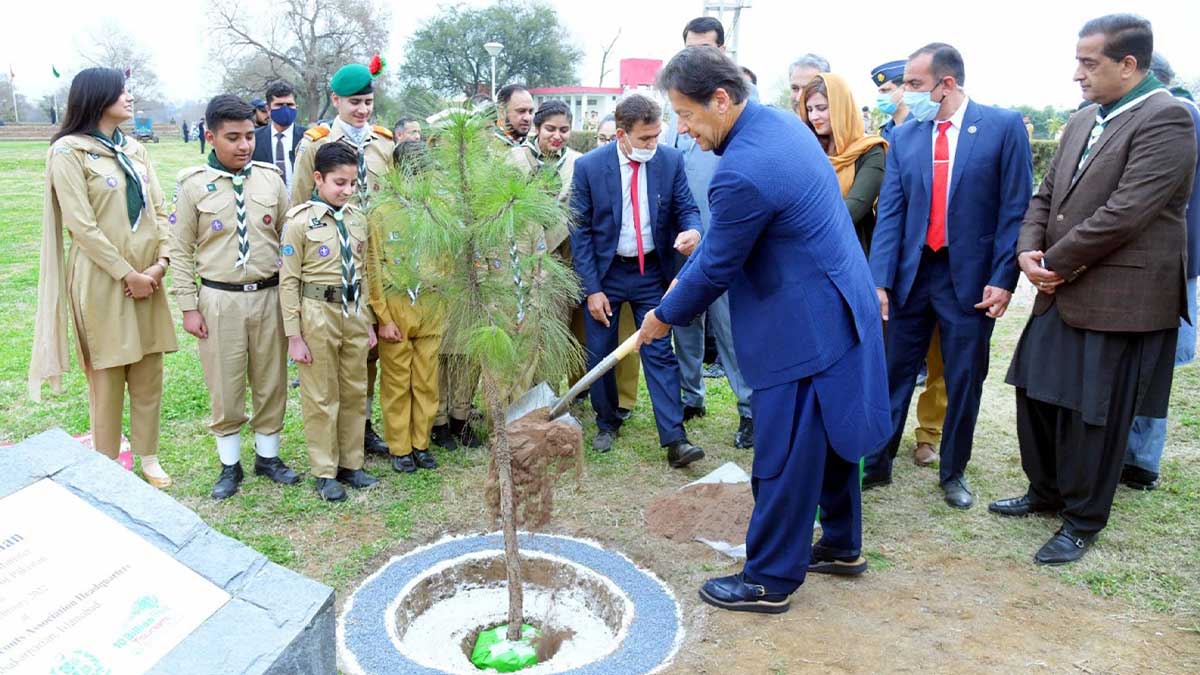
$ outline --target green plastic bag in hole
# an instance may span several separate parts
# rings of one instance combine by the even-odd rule
[[[530,641],[539,636],[539,630],[527,624],[522,624],[522,638],[512,643],[506,640],[507,624],[480,633],[471,656],[472,663],[481,670],[493,669],[501,673],[511,673],[537,664],[537,653]]]

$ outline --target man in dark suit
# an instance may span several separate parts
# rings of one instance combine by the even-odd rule
[[[589,366],[593,366],[617,347],[618,322],[611,319],[624,303],[629,303],[639,327],[645,314],[659,303],[674,274],[673,251],[691,255],[700,240],[700,215],[689,189],[681,155],[677,150],[657,144],[661,129],[661,107],[641,94],[633,94],[618,103],[615,112],[617,140],[576,160],[571,201],[577,228],[570,234],[574,263],[586,294],[585,329]],[[684,431],[679,368],[669,337],[662,337],[641,349],[641,358],[652,403],[660,444],[666,448],[670,466],[680,468],[705,456],[701,449],[690,444]],[[596,451],[608,452],[621,425],[615,376],[611,371],[591,387],[590,397],[596,413],[598,432],[592,444]]]
[[[297,109],[294,89],[288,81],[278,80],[268,84],[266,91],[266,104],[269,110],[271,123],[256,129],[255,136],[256,141],[253,159],[274,164],[283,174],[290,195],[292,184],[295,152],[307,128],[296,122]]]
[[[708,580],[699,593],[704,602],[729,610],[776,613],[788,610],[790,596],[811,572],[851,575],[864,573],[858,459],[881,446],[890,433],[882,330],[869,270],[830,163],[813,135],[794,114],[755,104],[737,65],[714,47],[690,47],[677,54],[660,73],[658,85],[668,93],[681,131],[721,158],[709,187],[711,215],[707,234],[658,308],[645,315],[642,341],[666,335],[671,325],[684,325],[728,290],[735,348],[746,382],[751,386],[755,436],[752,475],[755,504],[746,539],[747,561],[741,574]],[[822,538],[813,546],[813,525],[818,503],[821,511]]]
[[[1011,517],[1038,512],[1060,512],[1064,523],[1034,556],[1038,564],[1059,565],[1082,558],[1108,520],[1134,416],[1166,417],[1180,317],[1185,317],[1186,213],[1196,169],[1197,140],[1190,112],[1147,70],[1154,47],[1150,22],[1128,14],[1106,16],[1087,22],[1079,34],[1076,77],[1085,98],[1095,103],[1073,114],[1038,193],[1027,210],[1016,250],[1021,270],[1038,289],[1032,315],[1018,343],[1006,381],[1016,387],[1018,434],[1022,464],[1030,485],[1025,495],[992,503],[988,510]]]
[[[902,439],[915,381],[930,345],[935,325],[939,332],[948,400],[940,452],[940,482],[947,505],[967,509],[974,501],[964,473],[970,457],[982,390],[988,367],[990,341],[995,319],[1004,315],[1018,278],[1014,249],[1021,220],[1032,190],[1032,160],[1028,137],[1019,113],[982,105],[968,99],[963,88],[965,70],[960,53],[950,45],[935,42],[912,53],[905,67],[905,103],[916,120],[894,129],[878,209],[878,218],[869,258],[886,328],[886,340],[893,433],[889,445],[868,460],[864,488],[891,483],[892,465]]]

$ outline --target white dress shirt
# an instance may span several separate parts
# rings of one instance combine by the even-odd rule
[[[289,126],[281,132],[277,130],[273,122],[270,124],[270,144],[272,159],[272,163],[277,164],[281,159],[285,169],[284,180],[289,193],[291,192],[293,173],[293,164],[289,156],[291,151],[294,131],[294,124]],[[276,156],[277,145],[279,140],[278,134],[282,133],[283,157]]]
[[[969,101],[968,97],[964,96],[960,106],[949,119],[951,126],[946,130],[949,164],[947,175],[947,199],[949,199],[949,187],[952,183],[957,144]],[[938,135],[938,120],[934,120],[932,131],[933,150],[930,161],[936,154],[936,146]],[[947,217],[947,228],[949,223]]]
[[[637,247],[636,229],[633,215],[631,186],[633,173],[631,161],[618,146],[618,154],[622,187],[623,211],[621,229],[618,240],[616,254],[625,257],[637,257]],[[649,253],[655,249],[650,217],[649,203],[651,198],[647,191],[646,165],[644,164],[639,168],[638,179],[638,188],[640,219],[643,247],[643,253]]]

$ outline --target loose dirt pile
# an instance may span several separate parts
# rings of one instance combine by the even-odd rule
[[[582,475],[584,458],[582,447],[582,431],[579,426],[561,419],[552,421],[547,419],[549,408],[540,408],[508,425],[507,436],[512,455],[512,468],[514,487],[514,508],[518,527],[537,529],[547,524],[552,514],[553,488],[561,477],[572,472],[577,480]],[[485,498],[493,516],[499,517],[500,490],[497,471],[493,457],[485,484]]]
[[[654,500],[646,510],[645,519],[650,533],[677,541],[689,541],[695,539],[725,542],[736,545],[744,542],[754,503],[750,483],[714,483],[693,485]]]

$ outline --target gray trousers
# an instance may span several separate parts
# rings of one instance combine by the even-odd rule
[[[681,373],[682,401],[685,406],[698,407],[705,405],[705,385],[703,375],[704,340],[705,330],[705,314],[700,314],[689,326],[673,328],[676,355]],[[739,415],[743,417],[752,417],[750,401],[752,391],[741,377],[734,351],[727,294],[722,294],[707,310],[721,363],[724,369],[732,391],[737,396]]]

